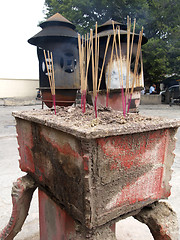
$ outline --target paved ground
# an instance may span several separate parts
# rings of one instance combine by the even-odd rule
[[[19,155],[18,152],[18,147],[16,137],[15,123],[14,119],[11,115],[12,111],[37,108],[41,108],[40,104],[33,106],[19,106],[7,107],[0,106],[0,174],[0,189],[1,193],[0,198],[0,230],[6,225],[9,220],[11,213],[11,190],[13,181],[16,181],[16,179],[25,174],[20,171],[18,164]],[[153,239],[146,225],[140,223],[136,220],[131,217],[125,220],[120,221],[117,225],[117,240],[151,240]],[[38,231],[39,231],[38,220],[38,209],[37,190],[33,197],[33,198],[29,215],[25,223],[21,232],[14,238],[17,240],[38,240],[39,236]],[[179,221],[180,223],[180,209],[178,204],[180,201],[180,190],[179,186],[180,178],[180,129],[177,134],[177,143],[175,152],[176,154],[175,161],[173,167],[173,173],[171,182],[172,188],[172,194],[169,201],[178,215]],[[140,107],[140,113],[153,116],[161,116],[171,118],[176,118],[180,119],[180,106],[174,106],[170,107],[167,105],[159,105],[153,106],[145,105]]]

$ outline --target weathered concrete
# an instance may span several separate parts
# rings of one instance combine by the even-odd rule
[[[73,126],[65,126],[70,129],[66,134],[62,120],[56,122],[51,114],[48,119],[47,113],[38,111],[39,115],[31,112],[15,113],[16,118],[20,158],[20,168],[24,171],[30,173],[40,185],[48,195],[64,207],[67,212],[75,219],[81,222],[81,224],[90,229],[101,226],[114,219],[139,209],[160,199],[167,198],[170,194],[170,188],[169,183],[171,176],[171,167],[174,158],[173,151],[175,147],[175,141],[174,137],[179,123],[175,121],[151,119],[151,123],[147,122],[142,125],[139,122],[134,129],[133,135],[127,130],[127,126],[119,127],[121,134],[113,129],[109,129],[108,133],[98,129],[91,134],[92,139],[88,139],[82,133],[74,130]]]
[[[13,185],[12,192],[12,198],[13,208],[11,217],[8,224],[2,231],[0,234],[0,239],[3,240],[9,240],[14,239],[15,236],[20,232],[26,218],[28,214],[29,209],[32,198],[32,196],[37,186],[36,185],[35,181],[28,175],[18,179]]]
[[[154,240],[178,240],[179,231],[178,224],[177,216],[170,206],[170,205],[165,202],[158,202],[142,209],[141,212],[136,215],[135,218],[148,226],[154,238]]]
[[[84,239],[91,240],[102,240],[106,239],[111,240],[116,240],[115,233],[115,229],[114,225],[110,224],[106,224],[98,228],[92,229],[90,230],[78,222],[73,219],[70,215],[68,215],[66,211],[60,208],[60,206],[58,205],[47,196],[43,191],[39,190],[39,197],[40,219],[40,239],[42,240],[57,239],[63,240],[61,239],[72,240],[86,240]]]
[[[154,105],[161,104],[161,95],[152,95],[154,94],[150,95],[146,94],[145,95],[141,95],[140,102],[141,105]]]
[[[0,106],[27,106],[38,105],[42,105],[42,102],[39,100],[35,100],[37,99],[30,97],[32,98],[23,97],[25,98],[0,98]]]
[[[14,119],[11,115],[11,112],[16,110],[19,111],[27,109],[31,110],[34,108],[41,108],[41,106],[15,106],[11,107],[0,107],[0,147],[0,170],[1,174],[0,178],[1,182],[0,190],[1,188],[0,207],[0,229],[2,229],[7,223],[10,217],[12,204],[11,203],[11,194],[12,182],[14,181],[23,174],[20,170],[18,166],[18,161],[19,157],[17,149],[18,147],[16,139],[15,123]],[[153,240],[153,239],[146,225],[130,217],[120,221],[116,225],[116,236],[118,240]],[[26,220],[22,230],[15,238],[17,240],[39,240],[38,219],[37,192],[33,197],[29,215]],[[180,223],[180,210],[179,206],[180,198],[180,187],[179,189],[180,175],[180,128],[176,136],[178,139],[176,146],[175,153],[176,153],[175,162],[173,165],[173,171],[171,183],[172,187],[172,193],[168,200],[171,204],[174,210],[177,212],[179,221]],[[161,105],[155,106],[149,105],[140,105],[140,113],[151,116],[161,116],[171,118],[180,118],[180,110],[179,106],[172,105],[174,106],[170,107],[167,105]],[[179,237],[180,240],[180,234]]]

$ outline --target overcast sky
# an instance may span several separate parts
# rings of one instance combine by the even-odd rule
[[[43,12],[44,6],[44,0],[0,0],[1,5],[0,6],[0,78],[3,78],[36,79],[38,78],[38,61],[36,51],[36,47],[33,45],[31,45],[26,41],[33,36],[41,30],[41,28],[37,26],[40,21],[44,20],[44,16]]]

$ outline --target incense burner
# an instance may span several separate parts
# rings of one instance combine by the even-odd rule
[[[110,221],[134,214],[142,208],[161,199],[166,199],[170,194],[170,187],[169,183],[171,176],[171,168],[174,158],[173,152],[175,147],[175,134],[180,122],[173,120],[154,119],[140,123],[121,124],[117,127],[109,126],[100,126],[90,127],[84,126],[78,127],[61,119],[53,115],[49,115],[45,112],[41,111],[31,111],[29,112],[21,112],[12,114],[16,117],[20,159],[20,166],[21,170],[30,174],[44,192],[69,214],[75,219],[88,229],[96,228]]]
[[[54,72],[56,92],[56,105],[65,106],[71,105],[75,102],[77,90],[80,88],[79,67],[79,61],[77,45],[77,34],[75,30],[75,26],[69,21],[60,14],[56,13],[45,21],[40,24],[42,30],[34,36],[28,40],[29,43],[37,46],[37,51],[39,63],[39,82],[40,88],[42,95],[42,100],[50,109],[53,105],[53,101],[50,89],[50,85],[48,79],[48,69],[51,69],[51,58],[47,57],[47,67],[44,55],[43,50],[48,50],[52,52],[54,64]]]

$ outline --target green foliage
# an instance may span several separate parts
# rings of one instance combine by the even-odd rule
[[[75,24],[78,32],[82,34],[88,32],[90,28],[94,28],[95,22],[97,21],[99,26],[110,18],[125,24],[127,15],[131,16],[132,22],[135,17],[137,21],[136,28],[136,32],[139,32],[142,26],[144,26],[144,33],[149,40],[147,44],[142,47],[143,51],[144,69],[145,80],[158,81],[162,80],[167,74],[175,74],[180,76],[180,43],[179,39],[180,33],[180,13],[179,15],[180,4],[180,0],[106,0],[45,0],[45,4],[47,8],[47,18],[58,12]]]
[[[144,45],[143,48],[144,68],[144,74],[146,77],[146,79],[148,79],[152,81],[159,81],[163,80],[165,75],[168,73],[169,73],[169,62],[167,52],[167,47],[165,42],[161,39],[155,38],[156,39],[152,38],[148,41],[148,44]]]

